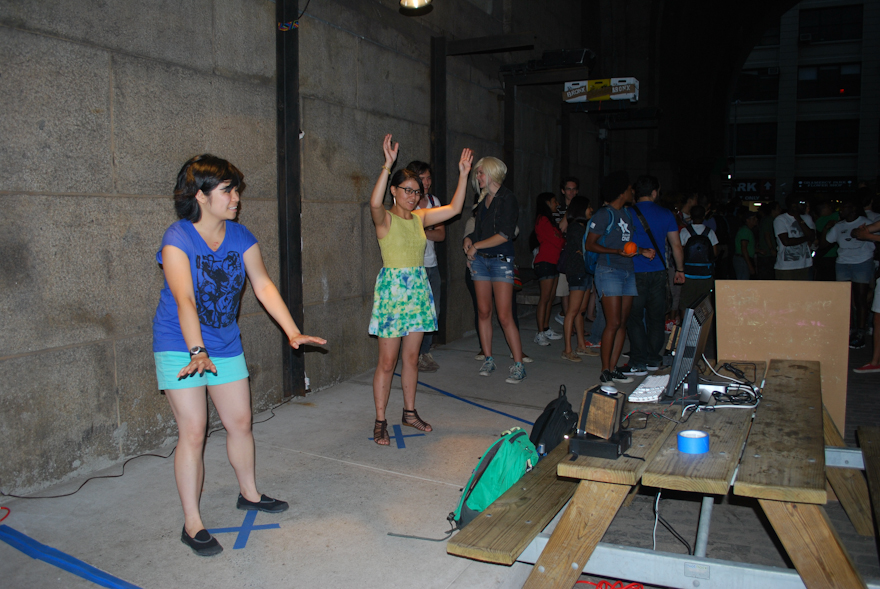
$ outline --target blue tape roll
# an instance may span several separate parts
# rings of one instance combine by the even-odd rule
[[[709,448],[709,437],[706,432],[694,430],[687,430],[678,433],[678,451],[690,454],[700,454],[708,452]]]

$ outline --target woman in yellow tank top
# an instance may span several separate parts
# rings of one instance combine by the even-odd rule
[[[415,408],[415,397],[418,374],[418,353],[424,333],[437,330],[432,291],[423,264],[426,239],[423,227],[445,222],[462,211],[473,155],[470,149],[464,149],[458,166],[460,175],[454,195],[449,205],[434,208],[415,210],[423,191],[419,175],[403,168],[392,175],[391,169],[397,158],[399,147],[387,134],[383,140],[384,164],[371,195],[370,209],[384,263],[376,282],[369,333],[379,338],[379,359],[373,382],[373,389],[376,412],[374,439],[378,445],[390,445],[385,414],[390,394],[391,383],[399,352],[403,361],[401,376],[404,399],[402,424],[423,431],[432,431],[431,426],[420,418]],[[385,193],[389,183],[394,205],[387,211],[384,205]]]

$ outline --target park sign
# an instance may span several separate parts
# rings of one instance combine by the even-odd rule
[[[627,100],[637,103],[639,95],[639,83],[637,79],[632,77],[627,77],[566,82],[564,87],[563,100],[567,102],[593,102],[611,100]]]
[[[775,179],[770,178],[758,179],[744,179],[738,178],[731,181],[731,184],[737,194],[742,200],[753,201],[772,199],[775,195]]]

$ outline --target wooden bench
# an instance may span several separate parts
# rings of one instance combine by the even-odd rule
[[[828,587],[866,587],[821,505],[826,504],[825,448],[821,390],[820,364],[816,361],[792,360],[772,360],[767,370],[762,402],[754,420],[743,455],[734,489],[735,494],[757,499],[807,588]]]
[[[862,451],[864,465],[870,492],[870,502],[873,507],[874,521],[880,522],[880,427],[872,426],[860,426],[857,431],[858,440]]]
[[[447,542],[447,553],[492,563],[512,565],[516,559],[571,498],[577,486],[577,481],[557,477],[557,464],[568,456],[568,442],[564,441],[540,460],[537,466],[530,472],[525,474],[520,480],[452,538]]]

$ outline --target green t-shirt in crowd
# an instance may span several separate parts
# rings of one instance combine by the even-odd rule
[[[750,259],[754,259],[755,255],[755,241],[754,234],[748,226],[743,225],[738,231],[735,237],[735,255],[741,255],[741,242],[745,239],[747,242],[747,254]]]

